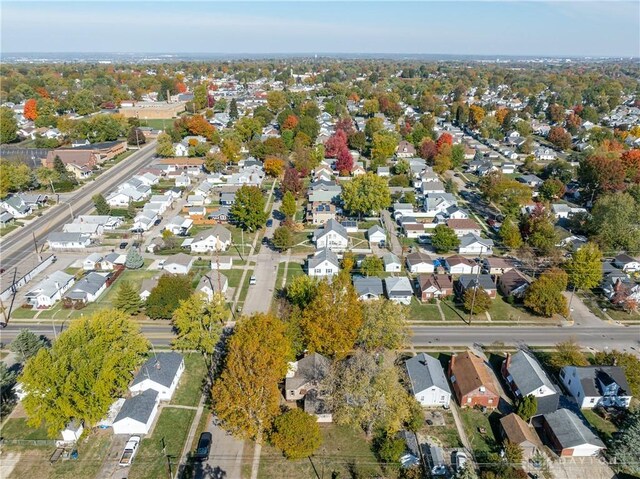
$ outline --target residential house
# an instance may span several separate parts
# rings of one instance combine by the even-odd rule
[[[515,413],[510,413],[500,419],[500,428],[503,438],[508,441],[521,447],[523,454],[523,458],[527,460],[532,458],[542,450],[542,445],[534,431],[530,428],[528,424]]]
[[[617,267],[623,271],[627,273],[632,272],[636,272],[640,271],[640,260],[634,258],[626,254],[618,254],[614,259],[613,264]]]
[[[383,261],[385,268],[385,272],[401,272],[401,264],[400,260],[397,256],[392,253],[388,253],[383,256]]]
[[[396,221],[404,217],[411,217],[415,214],[413,205],[409,203],[393,203],[393,212],[394,210],[393,216]]]
[[[179,188],[185,188],[190,186],[191,184],[191,179],[189,175],[184,172],[174,177],[175,186]]]
[[[508,297],[512,296],[516,298],[523,298],[526,291],[530,285],[530,281],[521,273],[515,269],[511,269],[502,275],[497,276],[497,284],[498,288],[503,295],[508,298]]]
[[[443,216],[449,219],[465,219],[469,218],[469,214],[464,210],[460,209],[457,205],[452,205],[454,206],[450,206],[444,213]]]
[[[379,299],[384,293],[382,279],[377,277],[373,277],[353,276],[353,283],[358,299],[363,301]]]
[[[312,256],[308,260],[308,275],[311,277],[331,277],[338,274],[340,269],[340,263],[335,253],[330,248],[326,248],[319,250]]]
[[[225,223],[229,221],[230,215],[230,208],[225,206],[224,206],[208,213],[207,218],[215,220],[219,223]],[[189,215],[196,214],[193,212],[189,209]],[[203,215],[206,213],[205,209]]]
[[[423,181],[421,185],[421,191],[423,195],[436,194],[441,194],[446,192],[444,184],[440,181]]]
[[[471,260],[459,255],[454,255],[445,259],[445,266],[450,275],[466,275],[475,274],[480,271],[480,267],[475,261]]]
[[[178,253],[167,257],[163,266],[164,270],[170,273],[177,274],[187,274],[191,269],[195,260],[195,257],[188,255],[184,253]]]
[[[449,408],[451,397],[451,392],[443,369],[439,361],[435,358],[425,353],[421,353],[409,359],[405,363],[411,386],[411,392],[422,406],[433,407],[440,407]]]
[[[487,273],[491,275],[501,275],[513,269],[514,269],[513,261],[505,258],[497,257],[489,257],[487,258],[483,258],[482,262],[483,266],[483,272]]]
[[[410,158],[416,156],[416,151],[414,145],[409,142],[405,140],[401,140],[396,149],[396,156],[399,158]]]
[[[498,407],[500,396],[491,372],[485,364],[484,360],[470,351],[469,351],[452,356],[449,365],[449,375],[452,386],[459,403],[463,407],[474,407],[478,406],[493,409]]]
[[[15,219],[13,215],[9,212],[4,210],[0,210],[0,226],[6,226],[11,223],[15,221]]]
[[[326,400],[327,398],[321,389],[322,382],[329,372],[330,362],[327,358],[317,353],[313,353],[295,362],[289,363],[289,369],[285,379],[285,397],[287,401],[292,401],[303,400],[305,412],[315,416],[318,422],[326,423],[332,421],[332,413]]]
[[[417,252],[408,254],[406,257],[406,264],[408,271],[413,274],[422,273],[433,273],[435,270],[433,259],[425,253],[419,251]]]
[[[377,168],[377,175],[381,177],[389,177],[390,175],[390,168],[388,167],[381,166]]]
[[[236,193],[234,192],[226,192],[226,191],[220,193],[219,201],[221,205],[226,206],[231,206],[233,205],[235,201],[235,197]]]
[[[113,433],[117,435],[124,435],[149,434],[152,425],[157,415],[159,403],[159,393],[151,388],[139,394],[126,399],[112,424]]]
[[[1,202],[0,206],[10,213],[13,217],[18,219],[27,217],[33,212],[32,207],[27,204],[20,196],[16,195],[12,195]]]
[[[521,350],[512,355],[508,354],[501,367],[501,373],[517,402],[518,400],[530,395],[536,397],[537,401],[537,409],[534,416],[537,416],[555,411],[558,407],[560,395],[547,375],[533,355],[523,350]]]
[[[88,224],[97,224],[102,226],[103,230],[113,230],[118,228],[122,223],[122,218],[120,217],[104,215],[80,215],[74,219],[73,223]]]
[[[530,187],[535,188],[537,188],[541,186],[544,182],[542,179],[535,175],[531,174],[527,174],[521,176],[517,178],[518,181],[525,184]]]
[[[91,272],[74,284],[65,295],[64,298],[73,302],[88,303],[96,301],[99,296],[106,290],[107,286],[108,274],[104,273]]]
[[[482,238],[478,235],[474,234],[468,234],[460,238],[460,244],[457,252],[462,255],[492,255],[494,243],[491,239]]]
[[[564,366],[560,372],[559,377],[580,408],[611,407],[628,408],[632,398],[631,391],[624,372],[619,366],[588,366],[584,367]]]
[[[323,227],[314,231],[312,238],[312,240],[315,244],[317,249],[327,248],[334,252],[340,252],[347,249],[349,242],[348,234],[344,226],[334,219],[330,219]]]
[[[233,263],[233,256],[217,256],[211,260],[211,270],[228,270],[232,269]]]
[[[308,193],[308,200],[310,203],[321,202],[332,202],[337,200],[340,196],[342,190],[341,186],[333,181],[318,181],[311,184]]]
[[[141,366],[128,389],[134,393],[140,393],[149,390],[157,391],[159,400],[163,401],[167,401],[171,399],[177,387],[180,378],[184,371],[185,367],[183,356],[177,352],[158,352],[149,357]]]
[[[386,232],[380,225],[375,225],[368,229],[367,233],[367,237],[371,245],[372,244],[379,244],[384,241],[386,241]]]
[[[424,211],[427,217],[434,217],[441,213],[445,213],[449,207],[457,205],[457,201],[454,195],[447,193],[430,193],[425,197],[424,204]]]
[[[404,276],[399,277],[391,277],[385,278],[385,282],[386,292],[388,299],[394,302],[409,305],[413,296],[413,290],[410,282],[408,278]]]
[[[193,225],[194,221],[189,218],[184,218],[180,216],[175,216],[166,223],[163,229],[169,231],[175,235],[182,236],[186,235]]]
[[[74,280],[74,276],[58,270],[53,272],[47,276],[31,290],[25,296],[26,303],[36,308],[48,308],[52,306],[58,301],[62,299],[62,295],[73,285]]]
[[[69,250],[84,249],[90,245],[91,243],[90,235],[86,234],[78,233],[52,232],[47,237],[47,242],[50,249],[55,250]]]
[[[74,163],[70,163],[65,165],[65,169],[74,175],[77,180],[84,180],[89,178],[93,174],[93,170],[89,167],[85,165],[77,165]]]
[[[178,157],[176,158],[163,158],[158,163],[167,173],[174,172],[185,172],[190,175],[197,176],[202,173],[205,159],[192,157],[193,158]]]
[[[151,293],[151,291],[157,286],[159,279],[159,275],[158,277],[143,279],[140,289],[140,298],[142,301],[146,301]]]
[[[336,210],[335,205],[327,202],[315,202],[307,204],[306,221],[315,225],[322,225],[331,220],[336,220]]]
[[[480,225],[472,219],[466,218],[468,219],[449,219],[446,221],[446,225],[453,230],[458,237],[462,237],[469,234],[473,234],[480,237],[481,230]]]
[[[410,238],[414,239],[424,235],[425,231],[425,226],[423,223],[419,223],[412,218],[407,218],[403,218],[402,225],[403,231],[407,238]]]
[[[443,298],[452,295],[454,290],[453,282],[450,276],[445,274],[420,274],[417,279],[417,283],[419,288],[421,301],[429,301],[434,298]]]
[[[199,253],[218,251],[225,251],[230,247],[232,240],[232,233],[222,225],[216,225],[211,228],[200,232],[194,238],[190,238],[183,244],[189,246],[192,252]]]
[[[111,252],[113,253],[109,253],[102,258],[99,263],[99,268],[104,271],[110,271],[115,269],[119,266],[123,266],[126,260],[126,255],[115,252]]]
[[[99,253],[91,253],[83,262],[83,270],[87,271],[91,271],[99,268],[99,263],[103,260],[103,256]]]
[[[534,150],[534,156],[537,161],[554,161],[557,157],[557,153],[553,149],[549,148],[538,148]]]
[[[228,278],[220,273],[214,274],[210,272],[202,276],[195,290],[204,294],[209,302],[213,301],[214,294],[219,293],[225,295],[228,289]]]
[[[456,284],[456,289],[460,297],[463,297],[465,292],[469,289],[481,288],[488,294],[490,298],[495,299],[497,295],[497,289],[490,275],[486,274],[469,274],[465,275],[461,275]]]
[[[564,408],[561,408],[551,413],[543,415],[542,427],[544,435],[554,451],[561,457],[571,456],[576,457],[582,457],[597,456],[605,447],[604,443],[592,431],[585,423],[585,421],[574,412]]]

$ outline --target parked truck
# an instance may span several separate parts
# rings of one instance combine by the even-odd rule
[[[137,451],[140,441],[140,436],[133,436],[129,438],[126,444],[120,459],[119,464],[121,466],[130,466]]]

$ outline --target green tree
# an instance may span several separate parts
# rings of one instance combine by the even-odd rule
[[[175,155],[172,138],[168,133],[162,132],[157,136],[156,153],[157,155],[163,157],[171,157]]]
[[[93,195],[92,199],[98,215],[109,215],[111,212],[111,208],[102,194],[98,194],[94,196]]]
[[[573,253],[571,258],[567,263],[565,268],[569,276],[569,282],[578,290],[592,289],[596,287],[601,283],[602,277],[602,253],[599,248],[595,243],[588,243]]]
[[[455,474],[455,479],[477,479],[477,475],[471,462],[466,462],[462,469],[457,471],[456,476]]]
[[[374,446],[377,452],[378,457],[383,461],[387,463],[395,463],[399,462],[400,458],[404,453],[406,449],[405,440],[395,435],[381,434],[374,442]]]
[[[144,135],[140,129],[136,127],[132,127],[129,132],[127,139],[127,144],[134,146],[142,145],[146,143],[146,139]]]
[[[197,110],[201,110],[207,106],[208,94],[207,90],[206,85],[202,84],[198,84],[194,89],[194,97],[193,102]]]
[[[463,299],[465,310],[473,314],[480,314],[484,313],[490,309],[492,305],[492,299],[484,289],[480,288],[470,288],[465,291]]]
[[[198,351],[204,358],[209,380],[213,384],[213,360],[215,351],[222,334],[222,328],[229,316],[229,310],[226,305],[226,301],[222,293],[215,293],[211,302],[207,302],[204,294],[196,293],[181,301],[179,307],[174,311],[172,320],[177,336],[172,344],[172,348],[184,351]]]
[[[92,91],[84,89],[77,92],[72,98],[70,104],[77,114],[84,116],[88,114],[96,111],[95,97]]]
[[[236,98],[233,98],[230,103],[229,108],[229,115],[232,120],[238,119],[239,115],[237,103],[237,102]]]
[[[318,284],[314,297],[303,312],[301,320],[301,329],[308,348],[311,351],[338,357],[343,357],[352,349],[357,339],[359,330],[363,321],[362,306],[358,299],[348,274],[342,272],[330,284],[325,279]]]
[[[29,329],[22,329],[10,344],[10,350],[15,353],[19,362],[24,363],[38,352],[41,348],[46,346],[46,341],[40,336],[38,336]]]
[[[125,262],[126,269],[140,269],[144,264],[144,258],[140,254],[136,248],[132,248],[128,251]]]
[[[453,230],[445,225],[437,225],[432,236],[432,245],[436,252],[441,253],[445,253],[455,249],[460,245],[460,240]]]
[[[609,451],[609,455],[614,457],[617,463],[624,471],[636,476],[640,475],[640,408],[636,408],[627,415],[617,435],[612,439]]]
[[[522,246],[523,242],[521,234],[518,226],[511,216],[506,217],[501,226],[499,231],[499,235],[502,240],[503,244],[507,247],[511,249],[516,249]]]
[[[293,218],[297,211],[297,206],[295,198],[291,191],[288,191],[284,194],[282,202],[281,211],[287,218]]]
[[[293,233],[289,227],[285,225],[277,227],[273,234],[272,243],[274,247],[280,251],[285,251],[289,249],[293,246],[294,240]]]
[[[529,286],[525,294],[524,301],[524,305],[540,316],[551,317],[555,314],[561,314],[566,316],[568,312],[567,300],[562,293],[566,288],[567,284],[567,275],[563,270],[553,269],[544,272]]]
[[[122,281],[117,292],[114,305],[116,309],[130,315],[135,315],[140,311],[142,304],[139,293],[130,281]]]
[[[537,411],[537,398],[532,395],[527,395],[519,400],[517,406],[516,411],[517,415],[525,421],[529,421]]]
[[[259,187],[244,185],[236,191],[235,201],[230,211],[233,221],[237,223],[243,230],[254,231],[264,226],[268,218],[268,214],[265,210],[265,199]]]
[[[391,197],[389,188],[386,179],[369,172],[369,173],[357,177],[343,185],[342,196],[343,201],[347,210],[358,215],[366,215],[378,212],[390,206],[391,202]]]
[[[291,359],[291,345],[287,337],[285,324],[273,315],[255,314],[250,317],[244,317],[236,324],[234,334],[229,338],[224,368],[221,375],[212,388],[212,394],[214,410],[225,428],[240,437],[261,440],[263,431],[269,430],[278,413],[281,394],[277,383],[285,377],[288,368],[287,361]]]
[[[602,365],[619,366],[624,372],[626,378],[631,390],[632,395],[636,397],[640,396],[640,359],[633,354],[628,352],[622,352],[615,350],[598,352],[595,355],[595,364]]]
[[[9,370],[5,362],[0,362],[0,415],[4,418],[9,414],[15,402],[14,391],[13,391],[16,381],[16,373]]]
[[[363,323],[358,333],[357,345],[367,351],[373,351],[381,348],[392,350],[402,349],[408,343],[408,332],[407,328],[408,312],[406,306],[384,299],[376,301],[367,301],[363,306]]]
[[[12,110],[6,107],[0,107],[0,143],[9,143],[13,141],[17,138],[17,131],[18,129],[16,120]]]
[[[306,275],[301,275],[296,277],[290,282],[289,281],[286,287],[286,298],[290,303],[303,309],[307,307],[316,296],[318,283],[312,278]]]
[[[28,425],[38,427],[45,423],[50,437],[55,438],[71,419],[83,421],[86,427],[92,427],[105,416],[114,400],[124,394],[132,378],[132,373],[140,363],[148,349],[148,342],[140,332],[138,325],[121,312],[114,310],[103,310],[73,321],[58,337],[51,348],[41,348],[36,355],[28,360],[19,379],[26,395],[22,402],[28,417]]]
[[[275,418],[274,427],[271,437],[271,441],[275,447],[283,451],[284,455],[290,460],[301,459],[309,456],[320,447],[322,441],[322,437],[318,423],[315,417],[298,408],[294,408]]]
[[[453,168],[457,168],[461,167],[464,162],[464,155],[465,151],[464,146],[460,144],[452,145],[451,152],[451,160]]]
[[[548,362],[549,366],[557,372],[563,367],[568,365],[577,366],[588,366],[589,363],[586,357],[583,353],[579,344],[574,340],[572,339],[556,344],[555,349],[549,356]]]
[[[640,236],[638,232],[640,228],[640,206],[630,194],[617,192],[612,194],[606,194],[599,197],[592,210],[592,220],[589,225],[589,229],[593,232],[598,243],[607,251],[623,250],[628,251],[640,251]]]
[[[366,276],[377,276],[384,272],[384,264],[381,258],[373,255],[371,255],[363,259],[361,263],[360,270],[361,273]]]
[[[544,183],[540,186],[539,190],[539,194],[542,199],[547,201],[554,200],[560,198],[564,195],[566,189],[564,184],[560,180],[553,178],[551,178],[544,181]]]
[[[187,299],[191,294],[192,290],[190,278],[184,275],[163,275],[159,280],[157,285],[151,292],[146,302],[146,312],[149,317],[153,319],[171,319],[181,300]]]
[[[385,163],[388,158],[392,157],[395,152],[398,145],[398,141],[395,135],[389,132],[381,131],[373,135],[371,155],[372,153],[372,159],[376,165],[380,164],[381,165]]]

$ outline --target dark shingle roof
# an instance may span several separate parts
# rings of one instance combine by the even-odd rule
[[[157,400],[158,392],[152,389],[148,389],[139,394],[128,399],[124,402],[119,412],[114,421],[115,423],[126,418],[130,418],[146,424],[156,404]]]
[[[433,386],[435,386],[447,392],[451,393],[442,367],[439,361],[435,358],[424,353],[421,353],[416,356],[406,361],[406,366],[408,375],[411,382],[413,394],[417,394]]]
[[[618,366],[588,366],[586,367],[576,367],[576,372],[586,396],[598,396],[602,393],[599,388],[598,381],[602,381],[603,384],[608,385],[614,382],[626,393],[631,395],[630,388],[623,370]]]
[[[141,367],[131,385],[135,385],[143,381],[147,378],[156,383],[168,388],[172,383],[183,360],[182,355],[176,352],[162,352],[156,354],[148,359]]]
[[[589,444],[601,447],[605,447],[602,441],[586,426],[581,418],[575,413],[567,409],[559,409],[552,413],[544,415],[544,418],[563,449],[568,448],[572,448],[580,445]]]

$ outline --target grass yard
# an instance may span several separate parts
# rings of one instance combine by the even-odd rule
[[[496,446],[496,441],[489,416],[495,415],[496,420],[500,413],[492,412],[483,413],[477,409],[466,408],[461,410],[460,414],[463,422],[465,431],[468,437],[474,452],[493,452]],[[484,433],[479,432],[481,428],[484,428]]]
[[[18,228],[20,225],[14,222],[14,223],[1,227],[0,228],[0,237],[4,236],[5,235]]]
[[[314,453],[313,462],[318,472],[327,478],[332,477],[346,478],[351,477],[360,477],[364,478],[377,477],[385,477],[371,448],[369,443],[361,432],[348,427],[332,425],[320,425],[323,438],[323,445]],[[316,479],[316,475],[309,459],[287,461],[277,449],[265,445],[262,449],[258,478],[267,479],[282,477],[302,479]]]
[[[282,282],[284,277],[284,272],[287,265],[286,261],[281,263],[279,263],[276,277],[275,288],[276,290],[280,290],[282,286]]]
[[[13,440],[17,439],[40,440],[46,440],[50,439],[47,435],[46,427],[42,426],[39,428],[35,429],[27,425],[27,418],[9,418],[4,424],[0,432],[0,433],[4,439]]]
[[[539,316],[535,316],[530,313],[521,305],[512,305],[507,302],[504,297],[499,294],[493,302],[492,306],[489,312],[493,321],[511,321],[517,323],[521,321],[542,322],[540,321],[548,322],[553,321],[553,318],[544,318]]]
[[[20,305],[15,305],[15,306],[11,313],[11,318],[16,319],[30,319],[34,318],[38,311],[37,309],[32,309],[22,308],[18,306]]]
[[[179,384],[171,401],[171,404],[187,406],[198,406],[202,392],[203,381],[206,373],[206,368],[204,359],[200,353],[188,353],[184,355],[185,369],[180,380]]]
[[[410,306],[409,313],[410,319],[414,320],[429,321],[440,321],[442,320],[437,304],[423,303],[414,298],[413,297]]]
[[[228,278],[229,287],[236,288],[239,286],[240,280],[244,269],[232,269],[226,270],[221,272]]]
[[[601,438],[606,442],[610,440],[613,434],[619,430],[612,422],[608,420],[603,418],[592,410],[584,409],[582,413],[589,423],[596,431]]]
[[[300,276],[306,274],[303,267],[303,264],[295,262],[289,262],[286,277],[286,283],[289,284],[295,277]]]
[[[108,452],[112,436],[110,432],[104,431],[100,431],[82,438],[77,445],[78,455],[78,460],[61,460],[50,466],[49,459],[54,449],[54,446],[32,446],[16,448],[15,452],[20,452],[20,459],[7,478],[14,479],[20,479],[26,477],[57,479],[93,478],[97,475],[102,465],[102,461]],[[12,446],[7,446],[5,453],[10,454],[15,451]]]
[[[156,479],[167,476],[167,462],[165,454],[172,456],[175,463],[180,456],[195,414],[195,410],[164,407],[151,435],[142,439],[140,447],[129,473],[129,479]],[[163,439],[166,446],[166,453],[163,453]]]
[[[445,321],[465,322],[465,324],[468,320],[468,314],[463,310],[461,306],[452,301],[446,300],[441,301],[441,308],[445,317]],[[475,314],[473,319],[477,319],[486,321],[486,316],[479,317]]]
[[[426,423],[420,431],[421,434],[429,436],[438,440],[443,448],[452,448],[461,447],[462,445],[451,411],[440,409],[439,411],[442,415],[445,422],[444,426],[435,425],[431,426],[427,425]]]
[[[163,130],[167,128],[172,128],[175,120],[176,119],[171,118],[167,119],[140,119],[140,126]]]

